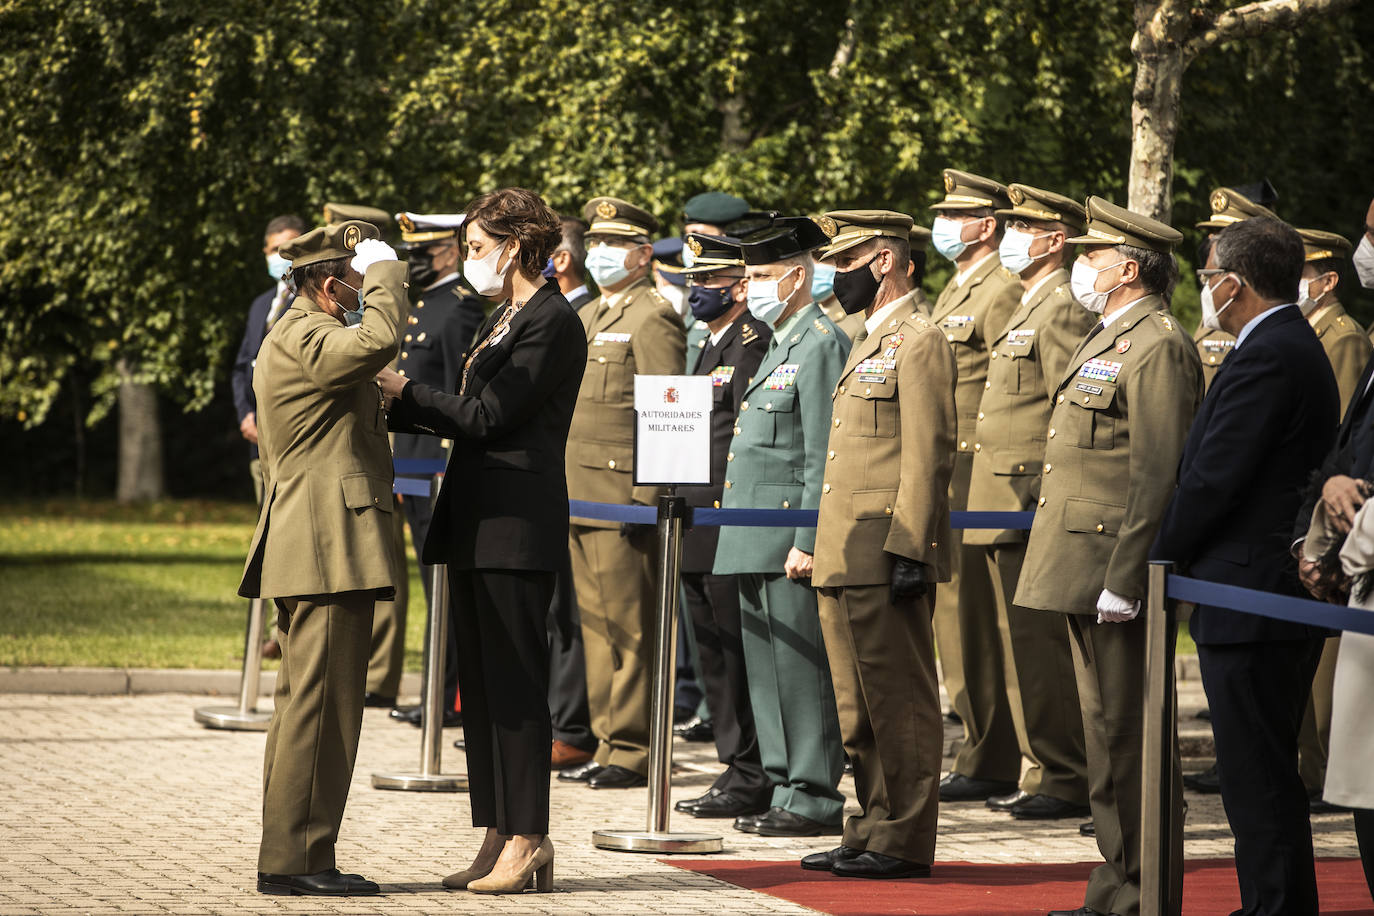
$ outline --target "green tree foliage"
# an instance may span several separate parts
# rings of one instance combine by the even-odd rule
[[[257,249],[265,220],[287,210],[315,219],[324,200],[357,201],[395,209],[454,209],[481,191],[509,183],[535,187],[561,210],[576,211],[589,196],[609,192],[645,203],[672,225],[684,198],[709,187],[739,193],[757,206],[804,213],[837,206],[890,206],[928,220],[942,168],[951,165],[1082,196],[1092,192],[1122,200],[1129,139],[1132,14],[1120,1],[988,0],[979,3],[792,0],[585,3],[580,0],[290,0],[193,4],[160,0],[0,0],[0,306],[0,415],[40,423],[69,371],[94,380],[93,417],[109,409],[116,359],[191,407],[203,406],[223,379],[248,299],[268,284]],[[1282,191],[1280,213],[1311,225],[1353,233],[1368,197],[1374,19],[1359,8],[1291,35],[1270,36],[1205,56],[1187,74],[1177,168],[1177,220],[1185,227],[1201,215],[1211,185],[1269,177]]]

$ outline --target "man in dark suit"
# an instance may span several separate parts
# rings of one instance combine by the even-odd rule
[[[1338,420],[1339,391],[1321,344],[1294,303],[1305,252],[1297,232],[1277,219],[1256,216],[1221,231],[1201,272],[1203,322],[1237,336],[1236,346],[1218,373],[1192,425],[1180,464],[1178,484],[1151,556],[1174,561],[1195,578],[1278,593],[1299,593],[1296,565],[1290,553],[1291,526],[1308,480],[1334,441]],[[1235,858],[1244,915],[1318,913],[1307,795],[1297,768],[1298,733],[1326,630],[1211,606],[1199,606],[1190,621],[1212,717],[1222,798],[1235,838]]]
[[[726,767],[703,796],[679,802],[676,809],[703,818],[730,818],[764,813],[770,806],[772,785],[762,766],[749,697],[741,637],[741,617],[738,576],[712,574],[719,532],[718,527],[694,527],[684,535],[681,579],[686,610],[690,616],[698,650],[701,684],[711,716],[718,758]],[[703,348],[689,355],[692,374],[710,376],[713,388],[711,431],[711,484],[682,490],[690,506],[707,508],[720,505],[735,423],[748,381],[755,375],[773,334],[764,322],[752,318],[747,309],[743,255],[735,239],[692,235],[704,252],[696,267],[686,269],[689,308],[710,329]]]

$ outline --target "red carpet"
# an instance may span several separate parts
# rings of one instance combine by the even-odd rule
[[[1042,916],[1052,909],[1071,909],[1081,905],[1086,878],[1095,863],[1006,865],[937,862],[932,878],[900,881],[842,880],[824,873],[803,870],[794,862],[663,859],[668,864],[699,872],[747,889],[759,891],[836,916]],[[1193,860],[1186,863],[1183,916],[1225,916],[1241,905],[1231,860]],[[1358,859],[1319,859],[1316,866],[1322,916],[1351,916],[1374,913],[1374,908]]]

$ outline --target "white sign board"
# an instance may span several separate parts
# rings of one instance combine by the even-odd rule
[[[634,455],[634,485],[708,484],[710,480],[710,455],[712,384],[710,376],[657,376],[635,375],[636,433]]]

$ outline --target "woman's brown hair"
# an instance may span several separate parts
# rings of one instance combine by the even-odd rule
[[[517,258],[517,268],[527,277],[539,275],[562,239],[562,231],[558,216],[535,192],[522,188],[515,187],[501,189],[483,194],[471,202],[466,209],[466,222],[478,221],[484,231],[494,239],[501,241],[513,238],[519,243],[520,248]]]

